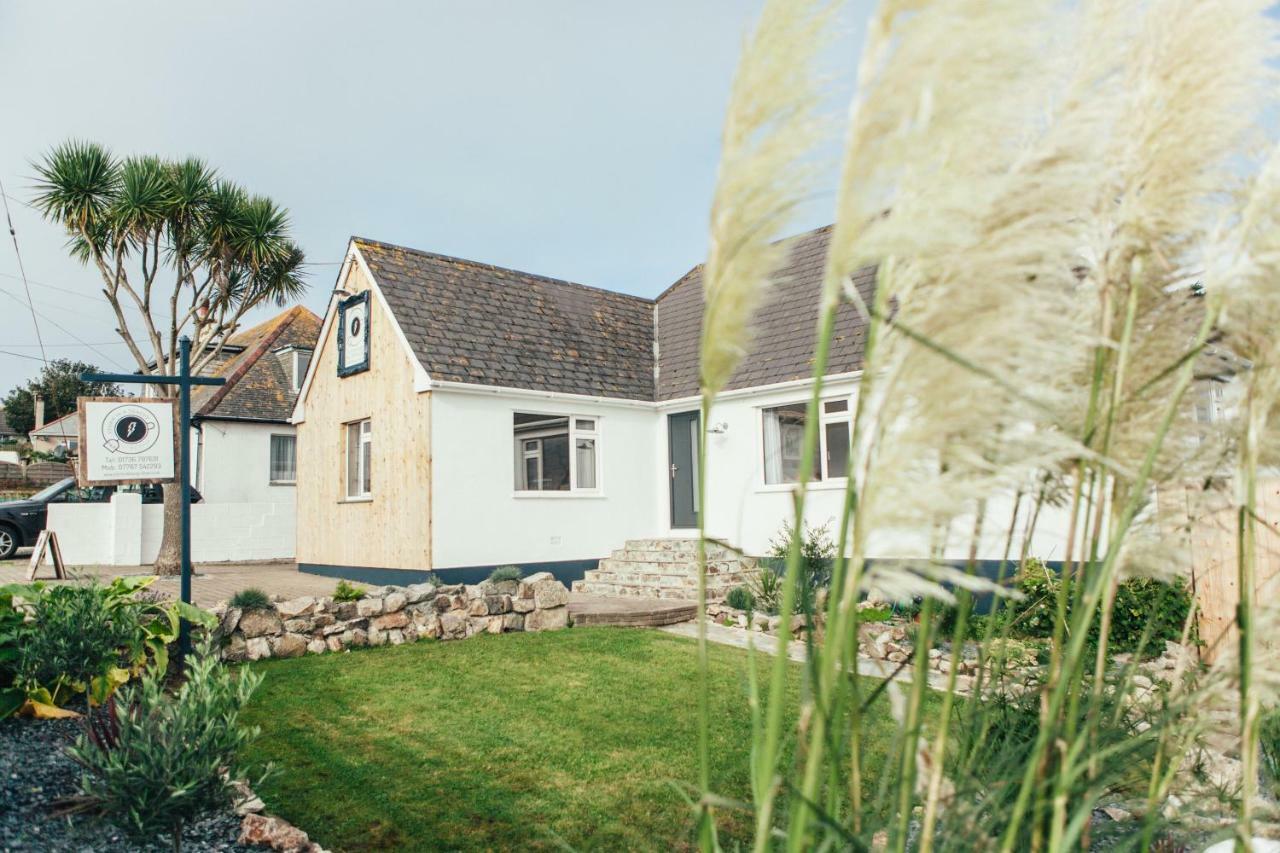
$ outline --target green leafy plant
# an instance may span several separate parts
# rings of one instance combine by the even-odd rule
[[[830,586],[832,568],[837,549],[831,538],[829,525],[812,526],[806,523],[799,537],[799,552],[800,608],[807,613],[812,613],[818,590]],[[796,533],[790,526],[784,526],[770,542],[770,557],[779,569],[784,566],[791,552]]]
[[[239,608],[243,610],[269,610],[274,606],[269,595],[261,589],[250,587],[236,592],[229,601],[229,606]]]
[[[757,609],[770,615],[775,615],[779,612],[779,608],[782,598],[782,575],[768,565],[762,565],[758,571],[749,576],[747,586]]]
[[[366,593],[364,589],[351,583],[345,580],[339,580],[335,587],[332,597],[336,602],[355,602],[365,597]]]
[[[744,586],[737,586],[730,589],[726,595],[725,599],[725,603],[729,606],[738,610],[749,611],[753,611],[755,606],[755,599],[750,589]]]
[[[488,582],[493,583],[505,581],[518,581],[523,577],[523,573],[521,569],[514,565],[507,565],[495,568],[490,574],[487,579]]]
[[[179,850],[183,826],[205,812],[231,804],[234,794],[230,782],[246,778],[250,769],[242,762],[245,750],[258,736],[259,730],[238,725],[238,716],[263,677],[246,666],[235,670],[221,665],[211,641],[206,637],[187,661],[182,685],[173,694],[166,692],[164,673],[149,669],[138,684],[124,688],[106,708],[106,719],[96,721],[67,752],[84,770],[81,785],[86,805],[113,819],[140,843],[166,832]]]
[[[148,595],[146,589],[155,577],[117,577],[109,584],[7,586],[0,589],[0,718],[21,710],[43,717],[74,715],[62,708],[75,696],[84,696],[90,705],[102,704],[120,686],[149,666],[164,670],[168,664],[168,647],[177,639],[181,618],[207,628],[216,622],[211,614],[186,604]]]

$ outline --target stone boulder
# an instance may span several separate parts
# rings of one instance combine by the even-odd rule
[[[519,595],[521,599],[533,598],[536,609],[547,609],[567,605],[569,598],[569,591],[563,584],[556,580],[550,572],[539,572],[524,579],[520,582]]]
[[[271,646],[273,656],[283,658],[299,657],[306,653],[308,642],[308,638],[302,635],[294,633],[285,633],[272,641]]]
[[[564,629],[568,624],[568,606],[562,606],[546,609],[536,609],[524,616],[524,630],[533,632]]]
[[[247,638],[254,638],[272,635],[277,635],[283,632],[283,626],[281,618],[275,611],[254,609],[244,612],[239,620],[238,629]]]
[[[371,597],[367,596],[356,602],[357,614],[362,617],[369,617],[381,615],[384,609],[384,600],[380,597]]]
[[[316,610],[317,602],[315,598],[307,596],[289,600],[279,603],[276,608],[281,617],[286,619],[310,614]]]

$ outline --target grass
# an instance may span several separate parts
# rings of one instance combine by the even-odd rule
[[[562,632],[478,637],[455,643],[430,642],[257,664],[266,677],[243,717],[264,730],[252,758],[273,761],[279,770],[259,791],[272,811],[299,825],[324,847],[340,851],[517,848],[553,849],[562,842],[576,849],[666,849],[690,847],[694,813],[684,797],[697,779],[696,647],[692,641],[649,630],[579,628]],[[725,796],[749,801],[750,713],[747,704],[747,655],[738,649],[711,647],[712,788]],[[881,702],[867,743],[873,772],[896,726]],[[721,825],[731,839],[749,837],[752,817],[744,812],[727,815]],[[788,691],[788,719],[795,719],[802,669],[793,666]]]

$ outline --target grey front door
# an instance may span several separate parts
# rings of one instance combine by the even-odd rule
[[[696,528],[698,524],[698,486],[697,453],[700,416],[698,410],[668,415],[669,443],[669,459],[671,522],[672,528]]]

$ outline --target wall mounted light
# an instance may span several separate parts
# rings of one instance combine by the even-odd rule
[[[708,434],[725,434],[728,430],[728,426],[727,422],[719,422],[708,427]]]

